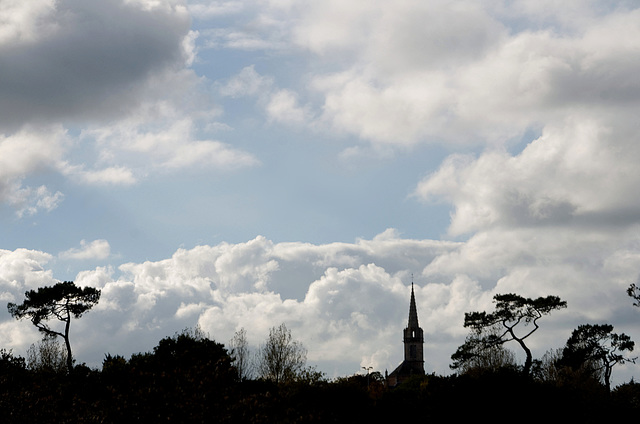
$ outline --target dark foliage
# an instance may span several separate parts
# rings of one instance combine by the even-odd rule
[[[69,315],[78,318],[98,302],[101,291],[91,287],[79,288],[73,282],[65,281],[50,287],[42,287],[37,290],[32,290],[25,292],[25,301],[19,305],[12,303],[8,303],[8,309],[11,315],[19,319],[26,317],[30,318],[32,322],[38,329],[46,334],[63,335],[51,329],[45,322],[54,317],[64,322]]]
[[[610,389],[610,376],[615,365],[627,362],[635,362],[635,358],[629,358],[623,353],[633,351],[635,344],[628,335],[613,333],[613,326],[609,324],[584,324],[573,331],[562,352],[562,356],[558,362],[558,366],[570,368],[574,373],[580,371],[588,377],[596,378],[600,373],[606,387]]]
[[[58,283],[51,287],[47,286],[25,292],[25,299],[22,304],[8,303],[7,307],[10,314],[17,319],[29,318],[35,327],[47,337],[63,337],[67,352],[67,368],[70,373],[73,367],[73,361],[69,333],[71,318],[78,318],[93,307],[100,299],[101,291],[91,287],[82,288],[69,281]],[[51,319],[56,319],[64,323],[64,330],[55,330],[47,323]]]
[[[130,420],[145,422],[161,422],[173,417],[179,417],[181,422],[200,422],[203,418],[211,422],[220,422],[224,419],[226,406],[225,399],[230,396],[237,379],[237,373],[224,346],[201,335],[184,332],[173,337],[162,339],[152,352],[133,355],[127,362],[123,357],[107,355],[104,361],[101,379],[105,395],[101,404],[107,422],[120,422]]]
[[[465,362],[472,360],[475,356],[510,341],[516,341],[525,353],[526,358],[522,373],[529,376],[533,363],[532,352],[524,341],[539,328],[538,320],[556,310],[566,308],[567,303],[556,296],[541,297],[534,299],[522,297],[516,294],[510,293],[494,295],[495,311],[491,313],[483,312],[475,312],[465,313],[464,327],[471,329],[476,337],[468,338],[465,344],[459,347],[452,357],[455,368],[463,366]]]
[[[462,375],[440,376],[435,375],[417,376],[393,389],[387,389],[379,373],[340,378],[330,381],[316,379],[276,383],[268,380],[241,380],[226,349],[221,344],[195,333],[186,332],[161,340],[152,352],[133,355],[128,359],[118,355],[106,355],[102,369],[97,371],[78,364],[69,376],[26,369],[24,359],[0,350],[0,423],[127,423],[131,422],[224,423],[383,423],[408,421],[418,423],[446,421],[461,422],[480,422],[484,419],[501,422],[509,420],[528,421],[594,423],[635,416],[640,413],[640,384],[632,382],[620,386],[608,393],[603,385],[583,386],[561,386],[534,379],[513,368],[486,369]]]
[[[634,300],[633,305],[639,307],[640,307],[640,287],[635,284],[632,284],[628,287],[627,292],[628,296],[632,298]]]

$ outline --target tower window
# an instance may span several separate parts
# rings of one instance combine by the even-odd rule
[[[411,345],[410,348],[410,357],[411,359],[415,359],[417,355],[416,352],[416,347],[415,345]]]

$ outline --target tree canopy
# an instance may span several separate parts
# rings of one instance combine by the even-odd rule
[[[514,294],[498,294],[494,296],[495,311],[491,313],[484,312],[471,312],[465,314],[464,326],[475,332],[477,337],[472,337],[457,350],[462,353],[470,353],[478,351],[477,347],[481,345],[486,348],[503,344],[509,341],[516,341],[525,352],[526,358],[523,370],[524,375],[530,373],[533,360],[531,351],[524,341],[539,328],[538,320],[553,311],[566,307],[566,302],[555,296],[539,297],[535,299],[527,298]],[[517,332],[515,328],[519,326],[524,327],[531,326],[523,331]],[[493,330],[482,336],[482,331]]]
[[[25,292],[25,299],[22,304],[8,303],[8,311],[16,319],[29,318],[33,324],[46,336],[59,336],[64,339],[67,351],[67,367],[69,371],[73,368],[73,360],[69,336],[71,318],[78,318],[93,307],[100,299],[101,291],[91,287],[82,288],[69,281],[64,281],[51,286],[47,286]],[[50,327],[48,321],[54,318],[64,323],[64,330],[57,330]]]
[[[485,372],[445,376],[433,374],[416,376],[397,387],[387,387],[382,374],[376,370],[370,373],[319,381],[315,378],[306,378],[308,367],[292,382],[281,384],[260,378],[240,379],[228,350],[196,329],[164,338],[150,352],[134,354],[129,358],[107,354],[101,370],[78,365],[70,376],[26,366],[24,359],[0,348],[0,422],[45,422],[68,423],[122,422],[241,423],[285,423],[422,422],[451,420],[453,410],[457,421],[495,420],[496,416],[521,417],[531,409],[531,400],[551,413],[552,422],[603,422],[637,416],[640,411],[640,384],[632,382],[613,388],[608,396],[603,385],[555,385],[544,379],[533,379],[508,366]]]
[[[562,366],[567,366],[574,370],[587,367],[586,371],[594,376],[601,370],[605,385],[610,391],[610,378],[613,367],[618,363],[635,362],[634,358],[624,357],[623,352],[631,352],[634,348],[634,343],[628,335],[613,333],[613,326],[609,324],[594,325],[590,324],[581,325],[571,333],[573,334],[567,341],[558,364]]]
[[[458,347],[456,351],[451,357],[453,362],[450,366],[451,369],[458,370],[462,373],[468,373],[477,370],[488,370],[495,371],[501,368],[508,367],[516,367],[516,361],[514,352],[504,347],[503,343],[499,340],[500,335],[494,327],[485,331],[473,331],[467,337],[464,344]]]
[[[251,361],[246,333],[246,329],[242,328],[234,333],[234,335],[229,344],[230,350],[230,355],[234,360],[234,365],[238,371],[239,379],[244,380],[248,379],[252,376],[253,370],[253,365]]]
[[[271,328],[267,340],[258,353],[257,364],[258,372],[261,378],[277,383],[296,379],[302,372],[306,364],[306,360],[307,350],[301,343],[293,339],[291,332],[283,322],[280,326]]]

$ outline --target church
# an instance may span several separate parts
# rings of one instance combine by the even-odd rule
[[[424,366],[423,346],[424,342],[423,331],[419,326],[414,291],[412,282],[408,324],[403,333],[404,353],[404,361],[390,374],[385,373],[387,387],[392,388],[417,375],[425,375]]]

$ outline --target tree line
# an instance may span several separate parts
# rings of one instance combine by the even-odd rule
[[[79,287],[69,280],[49,286],[27,291],[22,304],[8,303],[7,307],[10,314],[18,320],[28,318],[44,336],[39,345],[32,345],[27,352],[29,368],[72,371],[75,363],[72,352],[70,338],[71,318],[79,318],[97,304],[101,295],[101,291],[91,287]],[[280,326],[271,328],[265,342],[254,357],[250,357],[245,329],[240,329],[231,340],[232,358],[240,379],[249,379],[255,372],[260,379],[270,380],[277,383],[302,377],[309,378],[318,373],[312,368],[305,368],[307,351],[301,343],[293,338],[290,331],[283,322]],[[62,322],[64,330],[56,330],[51,326],[50,319]],[[200,340],[205,339],[200,330],[196,330],[195,339]],[[56,337],[62,338],[66,349],[61,349],[57,342]]]
[[[253,353],[249,351],[245,329],[238,330],[227,346],[210,339],[199,329],[188,329],[161,340],[151,352],[133,354],[128,358],[107,353],[99,370],[74,362],[70,339],[71,320],[88,312],[100,300],[100,291],[92,288],[80,288],[70,281],[26,292],[23,304],[8,304],[9,311],[16,319],[29,319],[43,334],[43,339],[30,347],[25,358],[0,349],[0,422],[225,422],[231,423],[386,422],[407,419],[423,422],[435,419],[470,419],[503,417],[529,410],[534,406],[560,410],[544,418],[548,422],[574,421],[594,422],[640,413],[640,385],[632,380],[611,389],[610,382],[611,369],[617,364],[636,360],[628,356],[635,345],[627,335],[614,333],[610,324],[584,324],[575,329],[563,348],[550,351],[541,359],[534,359],[528,346],[529,337],[540,328],[541,318],[567,305],[555,295],[531,299],[512,294],[495,295],[495,311],[465,313],[465,326],[471,330],[469,336],[452,356],[454,374],[417,376],[394,389],[389,389],[380,371],[331,379],[306,364],[307,351],[284,324],[271,328],[265,342]],[[525,353],[525,364],[517,365],[513,352],[504,346],[511,341]],[[640,290],[632,284],[626,292],[640,308]],[[64,329],[56,330],[50,320],[60,320]]]
[[[464,327],[469,328],[470,332],[465,341],[451,357],[452,361],[451,368],[466,373],[477,370],[516,367],[515,355],[503,346],[508,342],[513,341],[517,343],[525,354],[525,362],[521,369],[522,374],[529,376],[535,373],[541,378],[552,379],[557,382],[585,379],[601,382],[607,391],[611,391],[611,376],[613,368],[616,364],[633,363],[638,359],[627,355],[634,350],[635,344],[627,334],[614,333],[612,324],[583,324],[574,330],[563,348],[547,352],[541,360],[533,360],[532,352],[527,344],[527,339],[540,328],[539,320],[553,311],[566,308],[568,303],[555,296],[540,297],[535,299],[527,298],[512,293],[494,295],[495,312],[471,312],[465,314]],[[640,307],[640,289],[633,283],[626,293],[636,301],[632,305]]]

